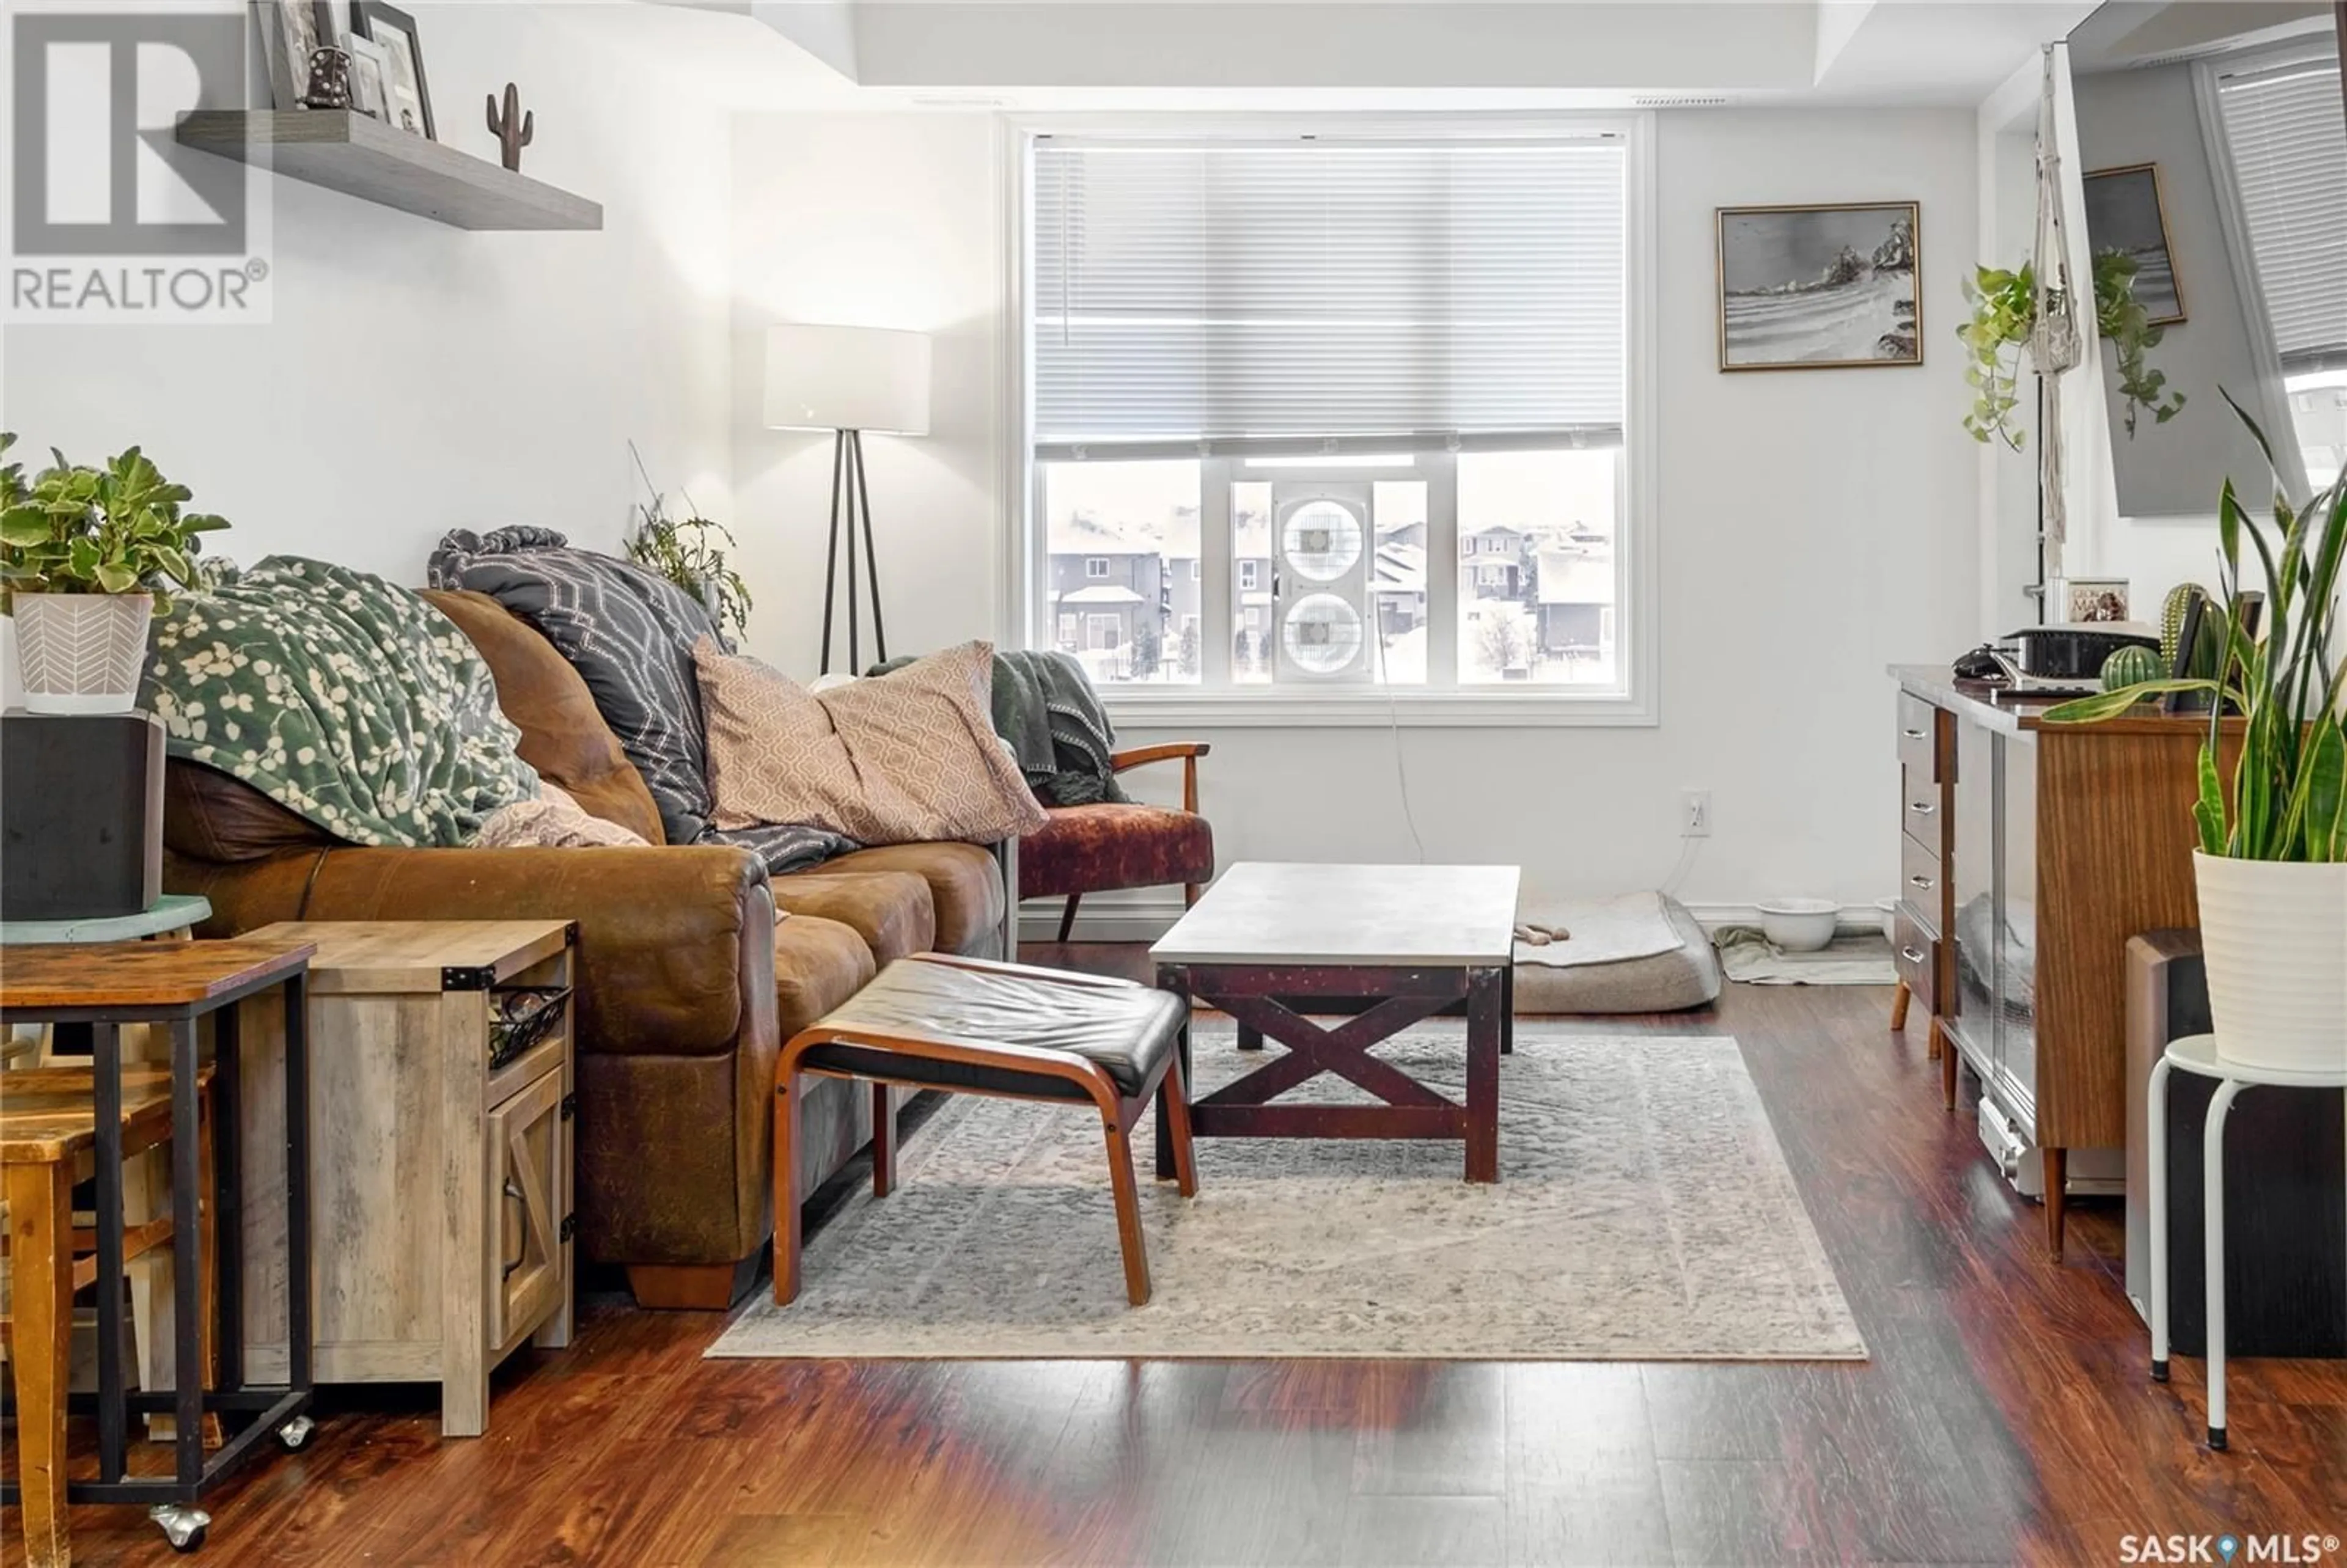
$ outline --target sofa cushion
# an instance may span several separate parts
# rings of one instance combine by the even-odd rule
[[[600,714],[594,696],[579,672],[547,638],[485,592],[426,589],[423,596],[466,633],[493,671],[500,709],[523,733],[518,753],[544,779],[559,786],[589,813],[656,844],[662,842],[662,816],[641,776]]]
[[[916,875],[895,871],[846,875],[800,873],[773,878],[770,885],[776,907],[792,917],[808,916],[841,923],[854,929],[881,966],[912,953],[929,950],[936,941],[936,918],[928,883]]]
[[[1020,891],[1023,897],[1047,897],[1208,881],[1214,874],[1214,858],[1211,826],[1204,816],[1155,805],[1104,803],[1051,809],[1046,826],[1020,840],[1019,867]]]
[[[976,956],[995,956],[1006,897],[999,866],[991,851],[972,844],[941,842],[887,845],[854,852],[827,860],[819,870],[824,874],[909,873],[922,877],[928,886],[935,917],[934,950]]]
[[[166,765],[164,842],[173,853],[194,859],[225,864],[258,860],[289,849],[333,846],[348,842],[300,816],[241,780],[207,764],[174,756]]]
[[[581,676],[604,720],[652,795],[670,844],[693,844],[709,825],[711,804],[691,650],[714,629],[700,603],[666,579],[617,558],[569,548],[565,535],[537,528],[508,528],[481,537],[458,529],[446,535],[428,563],[434,587],[481,591],[544,635]]]
[[[922,658],[882,679],[855,681],[815,692],[753,658],[727,654],[710,638],[694,650],[706,730],[709,779],[717,823],[731,829],[771,822],[811,822],[870,845],[940,841],[996,842],[1036,828],[1043,815],[1009,750],[994,733],[989,705],[992,648],[976,641]]]
[[[867,946],[853,928],[836,921],[808,915],[790,915],[779,920],[774,928],[774,978],[777,999],[778,1038],[784,1040],[839,1006],[874,978],[877,966]]]

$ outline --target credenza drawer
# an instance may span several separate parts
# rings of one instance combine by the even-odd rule
[[[1902,835],[1900,898],[1928,923],[1932,936],[1942,935],[1941,925],[1946,890],[1944,866],[1934,849],[1912,836]]]
[[[1901,826],[1906,835],[1926,845],[1942,842],[1942,788],[1925,776],[1907,769],[1902,784]]]
[[[1932,704],[1902,692],[1898,698],[1898,752],[1911,788],[1941,782],[1939,734],[1942,712]]]
[[[1894,917],[1893,954],[1897,973],[1928,1015],[1939,1012],[1936,992],[1939,939],[1925,927],[1911,906],[1903,900]]]

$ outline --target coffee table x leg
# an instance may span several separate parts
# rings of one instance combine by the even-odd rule
[[[1465,1144],[1465,1176],[1471,1183],[1498,1180],[1498,1059],[1504,1047],[1507,972],[1505,967],[1397,968],[1218,965],[1161,967],[1160,987],[1229,1012],[1238,1022],[1244,1044],[1264,1038],[1278,1041],[1287,1051],[1191,1104],[1194,1136],[1458,1139]],[[1466,1102],[1455,1102],[1372,1053],[1372,1047],[1463,999],[1468,1015]],[[1322,1073],[1333,1073],[1376,1097],[1377,1104],[1317,1104],[1279,1102],[1279,1096]],[[1314,996],[1380,999],[1367,1009],[1330,1028],[1305,1016]],[[1171,1154],[1161,1134],[1160,1168],[1168,1170]],[[1190,1081],[1184,1034],[1184,1082]]]

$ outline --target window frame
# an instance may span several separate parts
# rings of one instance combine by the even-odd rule
[[[1199,559],[1201,667],[1196,682],[1103,686],[1101,693],[1115,723],[1143,729],[1190,726],[1653,727],[1660,723],[1659,541],[1655,116],[1651,113],[1558,113],[1531,116],[1174,115],[1044,115],[1003,117],[1004,318],[1012,340],[1004,359],[1003,580],[999,637],[1006,647],[1051,647],[1049,550],[1043,528],[1044,468],[1034,459],[1029,323],[1032,155],[1037,139],[1055,135],[1155,136],[1176,141],[1310,135],[1412,140],[1616,135],[1625,143],[1625,425],[1618,478],[1616,625],[1629,633],[1616,647],[1629,677],[1620,692],[1583,692],[1559,686],[1452,685],[1419,687],[1233,685],[1231,641],[1242,629],[1231,552],[1228,483],[1215,484],[1215,458],[1202,459]],[[1430,638],[1454,634],[1458,585],[1439,592],[1435,533],[1447,533],[1456,563],[1456,517],[1430,520],[1428,598]],[[1227,635],[1207,632],[1219,619]],[[1449,454],[1420,454],[1438,464]]]

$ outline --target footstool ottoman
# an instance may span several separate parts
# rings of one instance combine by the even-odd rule
[[[856,997],[786,1041],[778,1062],[775,1091],[774,1277],[776,1303],[792,1303],[799,1286],[802,1195],[797,1189],[798,1078],[809,1074],[866,1080],[873,1085],[874,1194],[885,1198],[894,1184],[894,1117],[887,1088],[895,1084],[1005,1098],[1090,1104],[1102,1118],[1129,1300],[1138,1307],[1151,1295],[1129,1135],[1153,1094],[1172,1136],[1179,1193],[1187,1197],[1195,1192],[1195,1171],[1177,1044],[1187,1020],[1184,1002],[1173,995],[1123,980],[928,952],[893,961]]]

